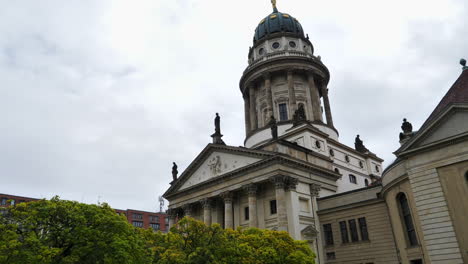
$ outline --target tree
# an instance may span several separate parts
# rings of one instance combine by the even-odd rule
[[[57,196],[49,201],[45,200],[18,204],[7,209],[0,218],[0,263],[43,264],[49,264],[62,263],[66,264],[79,263],[150,263],[151,250],[147,247],[141,232],[129,224],[124,217],[116,214],[114,210],[106,204],[96,205],[89,205],[71,201],[60,200]]]
[[[0,216],[0,264],[115,264],[232,264],[244,263],[249,264],[314,264],[314,255],[306,242],[293,240],[287,232],[282,232],[252,228],[246,229],[223,229],[217,224],[209,226],[191,218],[184,218],[166,234],[148,229],[135,228],[106,204],[96,205],[89,205],[71,201],[65,201],[55,197],[49,201],[45,200],[18,204],[2,210]]]
[[[147,240],[154,253],[153,264],[168,264],[172,263],[193,264],[217,263],[236,264],[240,263],[253,264],[280,264],[284,263],[297,264],[314,264],[315,255],[305,241],[294,241],[287,232],[281,231],[264,230],[253,228],[245,229],[239,228],[235,230],[229,229],[224,230],[217,224],[207,226],[202,223],[191,218],[184,218],[167,234],[146,232]]]

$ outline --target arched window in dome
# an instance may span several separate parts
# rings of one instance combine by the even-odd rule
[[[416,231],[413,222],[411,212],[407,198],[405,194],[403,193],[399,193],[396,197],[398,202],[400,214],[402,219],[404,229],[406,234],[407,242],[410,246],[414,246],[418,245],[417,237],[416,236]]]

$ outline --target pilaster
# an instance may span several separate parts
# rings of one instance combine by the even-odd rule
[[[334,127],[333,122],[331,111],[331,109],[328,94],[328,89],[324,83],[321,88],[324,104],[326,119],[328,125],[332,127]]]
[[[288,231],[288,223],[287,214],[286,201],[285,192],[286,180],[287,176],[277,175],[279,176],[274,176],[269,179],[274,183],[275,187],[275,191],[277,208],[278,226],[278,230],[283,231]]]
[[[291,119],[292,115],[296,110],[297,108],[295,92],[294,88],[293,75],[293,71],[289,70],[288,72],[287,70],[287,81],[288,85],[289,101],[289,118],[287,119]]]
[[[320,100],[318,90],[315,83],[314,77],[312,72],[308,72],[308,86],[309,86],[312,103],[312,110],[313,116],[312,120],[317,121],[322,121],[322,117],[320,105]]]
[[[212,206],[212,202],[211,200],[206,198],[207,199],[203,199],[200,201],[203,209],[203,219],[205,224],[209,226],[210,224],[211,226],[212,212],[211,213]]]
[[[253,184],[249,184],[249,185],[244,186],[244,188],[248,195],[249,215],[249,226],[252,227],[258,227],[257,205],[257,189],[258,189],[257,185]]]

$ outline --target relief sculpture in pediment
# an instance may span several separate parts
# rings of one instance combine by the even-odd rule
[[[209,169],[210,167],[211,172],[213,175],[217,175],[221,173],[221,168],[222,164],[220,156],[219,155],[214,157],[208,162]]]

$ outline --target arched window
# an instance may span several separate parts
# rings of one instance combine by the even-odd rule
[[[365,179],[365,186],[369,186],[369,182],[368,179]]]
[[[338,168],[335,168],[334,171],[339,174],[340,174],[340,172]]]
[[[407,236],[407,240],[410,246],[414,246],[418,245],[418,243],[414,226],[408,201],[405,194],[401,193],[397,195],[397,199],[400,209],[401,216]]]

